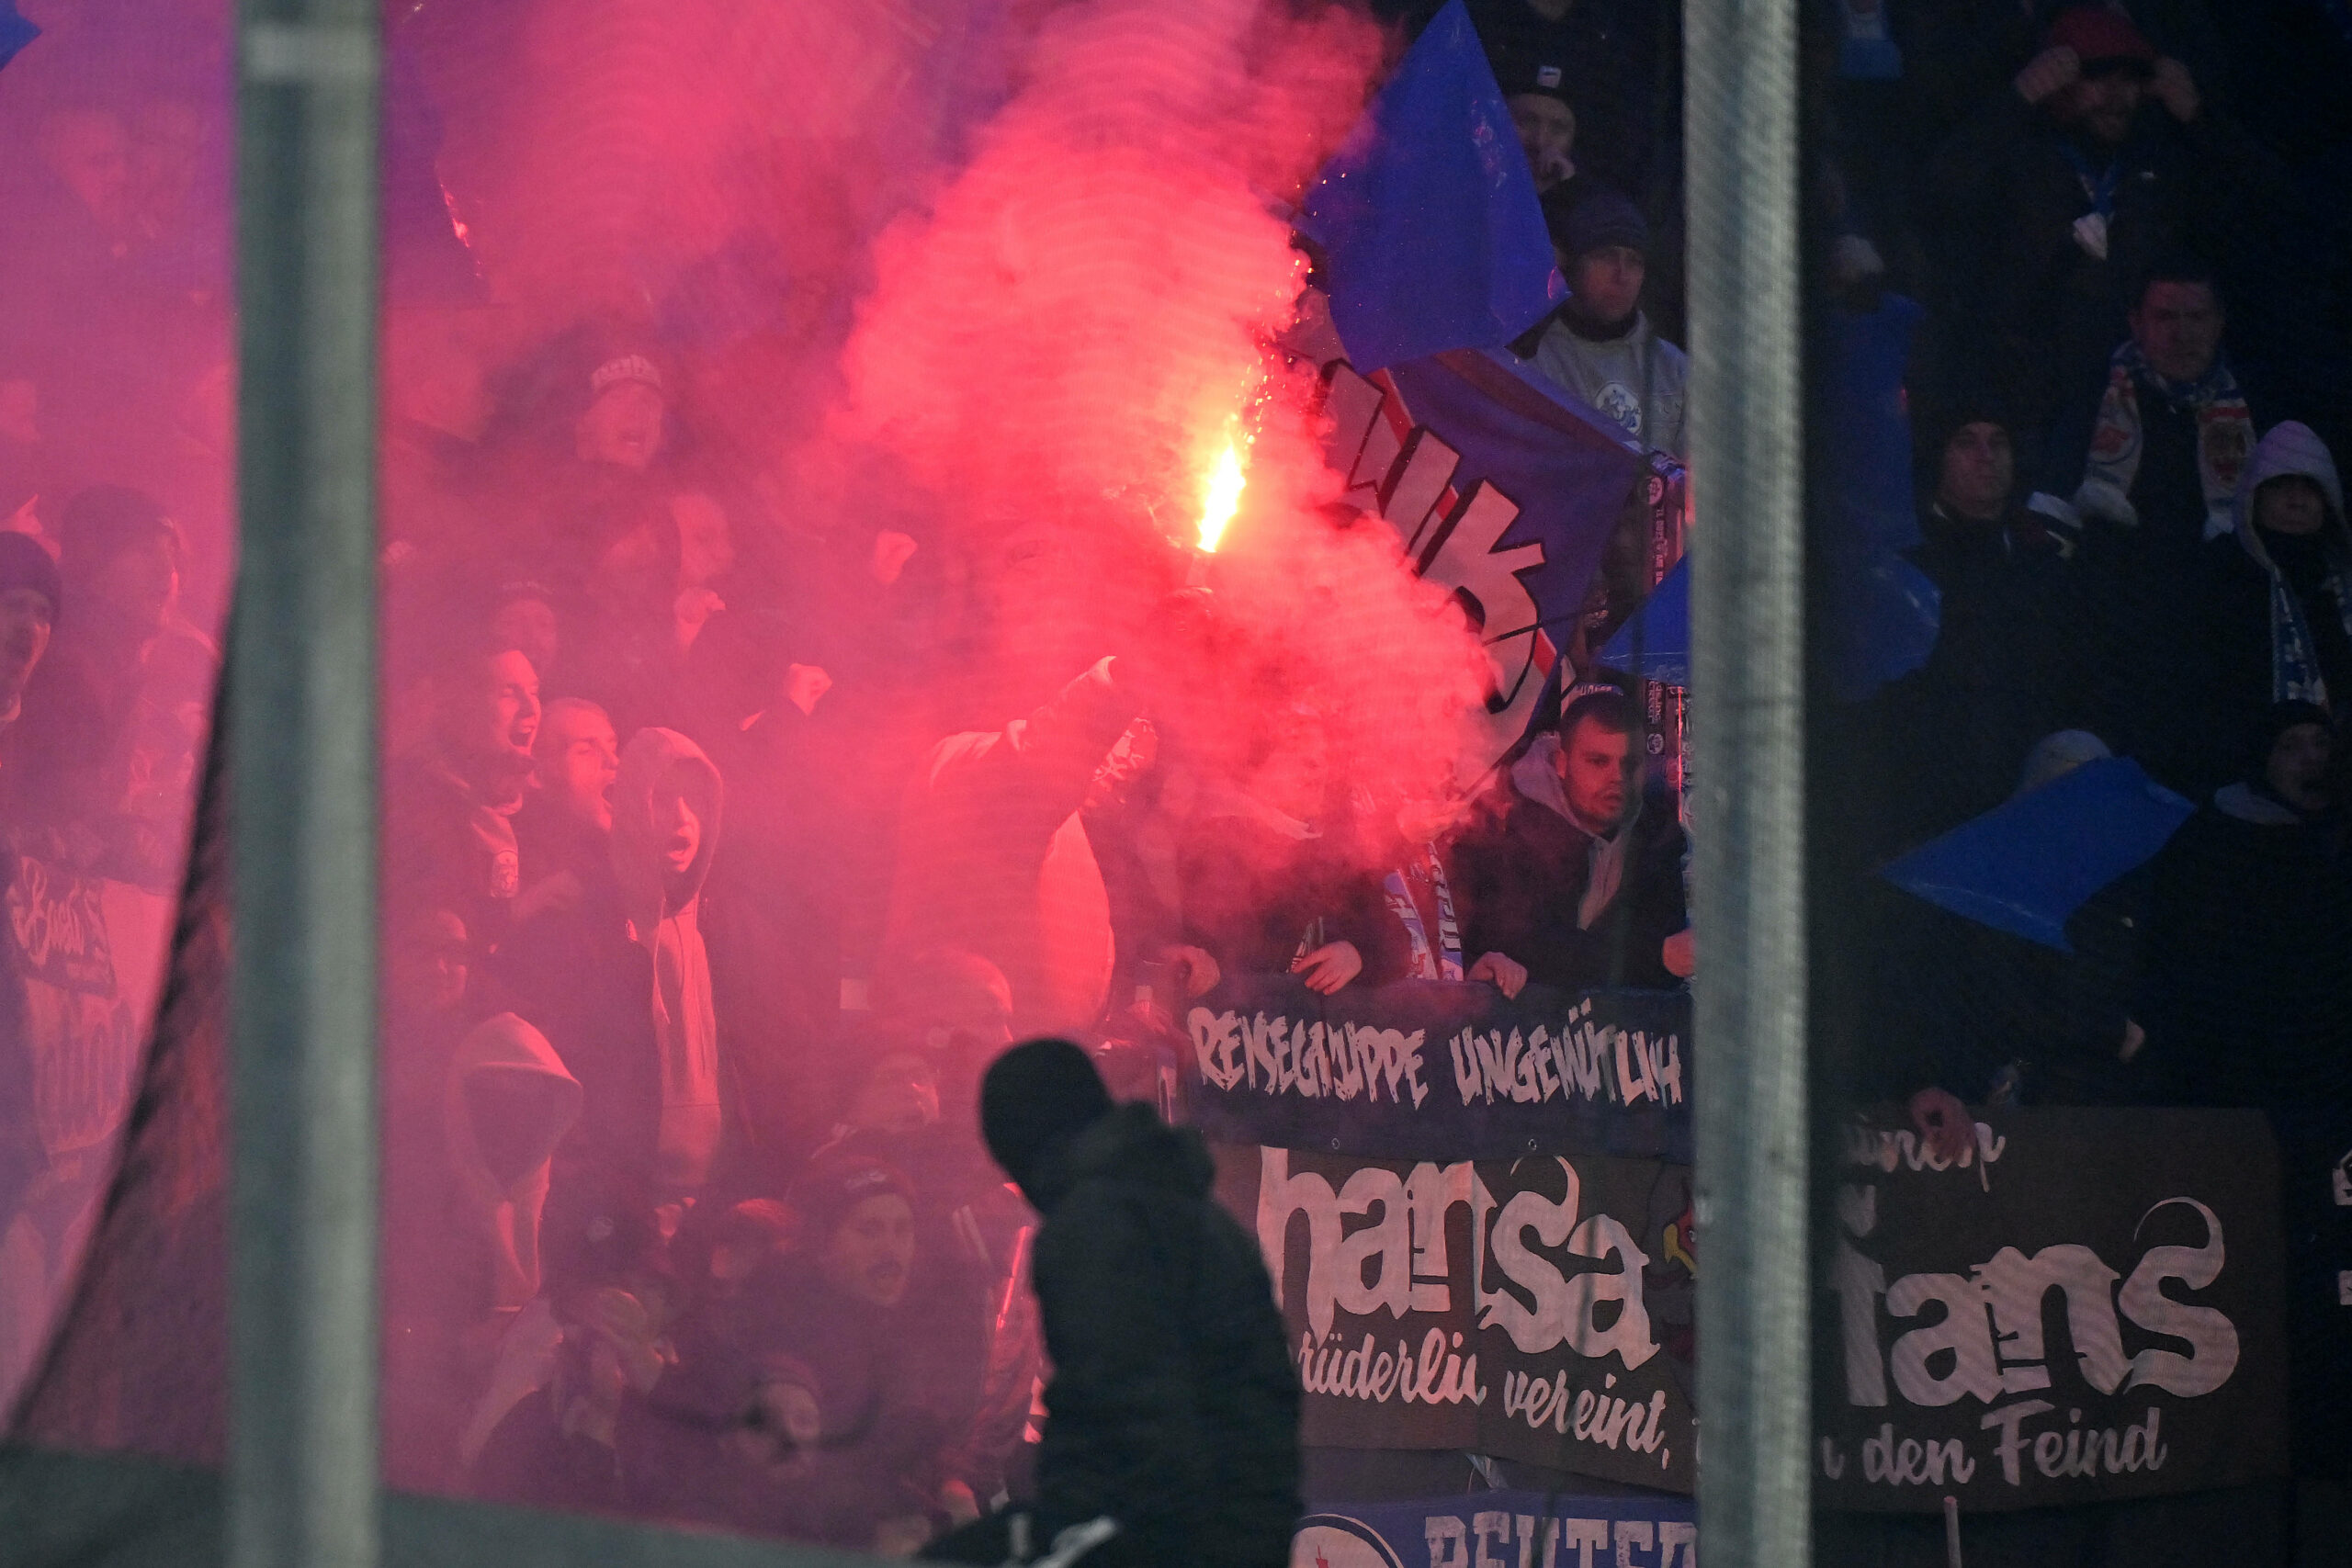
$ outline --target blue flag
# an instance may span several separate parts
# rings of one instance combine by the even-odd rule
[[[1356,369],[1366,372],[1453,349],[1498,346],[1527,330],[1566,297],[1533,183],[1504,101],[1462,0],[1448,0],[1304,198],[1297,227],[1324,251],[1334,323]]]
[[[26,47],[40,35],[41,28],[19,14],[15,0],[0,0],[0,68],[8,63]]]
[[[1689,560],[1687,554],[1658,583],[1638,610],[1619,628],[1599,656],[1601,665],[1667,685],[1688,689],[1690,684],[1690,629]]]
[[[1829,601],[1821,639],[1838,698],[1855,702],[1924,664],[1937,640],[1941,603],[1934,584],[1901,553],[1920,542],[1914,483],[1911,429],[1904,389],[1912,340],[1925,310],[1903,296],[1888,294],[1867,314],[1839,308],[1828,312],[1821,402],[1826,418],[1826,526],[1820,532]]]
[[[2072,952],[2063,931],[2067,919],[2085,901],[2117,878],[2152,859],[2194,811],[2188,801],[2151,781],[2135,761],[2105,757],[2084,765],[1963,824],[1886,866],[1881,874],[1897,886],[1953,913],[2064,952]]]
[[[1534,622],[1524,622],[1488,604],[1486,635],[1491,641],[1539,623],[1563,644],[1600,563],[1629,492],[1644,473],[1644,459],[1613,424],[1505,352],[1453,353],[1390,368],[1390,376],[1413,417],[1460,455],[1453,478],[1456,491],[1470,496],[1483,480],[1510,500],[1518,512],[1493,547],[1506,552],[1523,545],[1541,545],[1542,558],[1514,573],[1536,610]]]

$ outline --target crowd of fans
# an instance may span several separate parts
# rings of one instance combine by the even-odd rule
[[[383,782],[386,1439],[396,1483],[908,1551],[1022,1483],[1042,1354],[1023,1278],[1035,1220],[977,1142],[978,1075],[1016,1037],[1056,1031],[1091,1040],[1123,1095],[1168,1101],[1174,1022],[1227,975],[1293,973],[1325,995],[1408,978],[1498,987],[1678,986],[1693,972],[1679,803],[1652,787],[1636,695],[1599,670],[1569,671],[1552,723],[1468,800],[1384,799],[1336,766],[1317,694],[1264,670],[1222,720],[1203,716],[1218,609],[1110,534],[1011,519],[974,538],[797,515],[694,408],[684,344],[649,321],[596,319],[500,367],[487,425],[458,434],[396,412],[385,430]],[[2327,7],[1838,1],[1808,30],[1809,197],[1823,241],[1813,308],[1862,318],[1919,301],[1902,386],[1918,443],[1915,564],[1940,593],[1940,629],[1923,666],[1838,716],[1814,787],[1852,802],[1831,832],[1858,1039],[1834,1058],[1856,1099],[1892,1093],[1937,1127],[1958,1098],[2344,1105],[2352,974],[2341,694],[2352,691],[2352,544],[2335,462],[2346,431],[2343,152],[2255,92],[2282,57],[2245,19]],[[198,344],[222,304],[188,282],[208,245],[184,118],[157,99],[54,107],[23,201],[52,243],[12,249],[0,383],[0,802],[13,842],[98,876],[170,887],[220,656],[181,590],[227,577],[219,500],[225,368]],[[1473,8],[1535,175],[1570,296],[1516,351],[1644,448],[1684,453],[1678,7],[1635,0],[1489,0]],[[1900,851],[2110,750],[2200,804],[2158,863],[2085,908],[2070,955],[1908,905],[1868,874]]]
[[[1019,1488],[1035,1447],[1043,1348],[1026,1277],[1038,1220],[978,1141],[980,1074],[1016,1037],[1056,1031],[1090,1041],[1120,1093],[1172,1110],[1184,1007],[1231,975],[1290,975],[1326,996],[1407,978],[1500,987],[1678,984],[1691,967],[1677,804],[1646,786],[1637,704],[1617,685],[1569,682],[1565,717],[1475,800],[1423,799],[1351,776],[1321,695],[1294,670],[1227,658],[1224,612],[1158,541],[1014,515],[929,535],[799,512],[696,405],[696,348],[652,318],[584,320],[487,369],[487,418],[463,428],[412,383],[424,326],[396,299],[387,321],[381,582],[384,1434],[387,1476],[406,1487],[718,1525],[903,1553]],[[175,891],[218,674],[228,450],[115,439],[225,389],[219,360],[196,352],[160,374],[155,342],[227,344],[222,299],[143,273],[176,253],[119,198],[141,103],[130,94],[49,110],[32,199],[88,256],[15,279],[0,380],[18,401],[16,518],[0,538],[1,813],[24,863]],[[1612,344],[1641,288],[1641,217],[1621,201],[1593,231],[1617,271],[1595,350],[1679,365],[1649,333]],[[40,1183],[38,1137],[7,1135],[8,1207]],[[73,403],[119,355],[150,359],[85,422]],[[114,326],[104,344],[60,333],[78,315]]]
[[[1646,788],[1634,699],[1606,683],[1571,687],[1562,721],[1474,801],[1379,799],[1341,774],[1315,693],[1262,668],[1246,702],[1217,702],[1219,607],[1101,531],[1015,525],[972,553],[973,601],[958,612],[920,566],[931,544],[886,534],[779,562],[733,544],[778,532],[742,493],[668,461],[677,438],[652,344],[600,344],[581,361],[560,484],[533,523],[476,512],[465,529],[395,542],[385,801],[388,1437],[408,1483],[749,1527],[877,1550],[913,1546],[1019,1482],[1041,1354],[1021,1282],[1034,1219],[978,1145],[975,1085],[1016,1036],[1053,1031],[1092,1041],[1124,1094],[1169,1105],[1187,1004],[1234,975],[1292,975],[1324,995],[1409,978],[1500,987],[1679,984],[1691,965],[1677,807]],[[970,692],[858,634],[865,617],[954,648]]]
[[[2352,123],[2335,88],[2352,57],[2352,24],[2326,6],[1843,0],[1807,11],[1803,92],[1816,416],[1830,444],[1864,442],[1877,412],[1847,389],[1900,398],[1914,450],[1875,456],[1913,472],[1916,512],[1834,459],[1815,498],[1817,556],[1832,563],[1891,542],[1939,602],[1932,648],[1881,690],[1823,704],[1821,789],[1839,802],[1818,842],[1846,988],[1834,988],[1833,1095],[1849,1102],[1927,1089],[2048,1102],[2346,1102],[2352,994],[2352,865],[2341,862],[2342,694],[2352,681],[2352,551],[2335,455],[2352,434]],[[1686,359],[1657,325],[1679,321],[1679,41],[1677,8],[1607,0],[1487,0],[1471,6],[1535,175],[1570,299],[1513,350],[1642,445],[1681,457]],[[1894,894],[1871,874],[1897,855],[2097,755],[2127,756],[2201,809],[2173,852],[2077,917],[2111,936],[2062,956]]]

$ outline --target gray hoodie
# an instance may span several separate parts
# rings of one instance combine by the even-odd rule
[[[663,1181],[675,1189],[701,1186],[717,1152],[721,1128],[718,1037],[706,947],[699,927],[699,899],[718,841],[724,791],[717,768],[692,740],[673,730],[649,728],[637,733],[624,749],[612,794],[614,822],[610,851],[632,938],[653,958],[651,1013],[661,1061],[662,1103],[658,1148]],[[687,800],[702,823],[698,845],[679,889],[668,886],[662,837],[651,820],[651,792],[674,766],[688,778]]]
[[[2326,500],[2323,538],[2329,580],[2335,585],[2335,610],[2347,636],[2352,636],[2352,532],[2346,525],[2343,488],[2336,466],[2324,441],[2305,424],[2289,420],[2275,426],[2257,443],[2235,491],[2233,517],[2237,543],[2270,580],[2271,700],[2330,703],[2306,615],[2314,613],[2310,602],[2299,595],[2273,558],[2254,518],[2256,496],[2265,482],[2299,475],[2315,482]],[[2325,613],[2328,594],[2321,592],[2317,613]]]
[[[1680,349],[1658,337],[1645,315],[1637,313],[1632,329],[1618,338],[1596,340],[1579,335],[1562,320],[1552,321],[1540,340],[1533,357],[1536,367],[1555,383],[1604,415],[1637,445],[1681,458],[1685,454],[1685,392],[1689,362]]]
[[[450,1157],[470,1214],[483,1224],[492,1257],[495,1309],[519,1309],[537,1292],[540,1284],[539,1232],[554,1149],[579,1116],[582,1089],[541,1032],[512,1011],[489,1018],[463,1037],[449,1068],[446,1087],[445,1126]]]

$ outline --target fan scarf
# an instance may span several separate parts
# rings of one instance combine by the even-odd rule
[[[2144,448],[2140,397],[2141,379],[2169,393],[2176,404],[2191,408],[2196,414],[2199,471],[2208,513],[2203,536],[2209,540],[2232,531],[2234,492],[2256,438],[2250,411],[2225,360],[2219,356],[2204,378],[2185,387],[2172,387],[2148,368],[2136,341],[2128,340],[2111,355],[2109,376],[2094,429],[2084,479],[2074,503],[2080,512],[2134,527],[2140,521],[2129,497]]]
[[[1411,978],[1457,980],[1464,979],[1461,940],[1449,883],[1434,847],[1426,847],[1419,862],[1405,872],[1390,871],[1383,881],[1386,902],[1406,929],[1411,951]],[[1438,915],[1440,940],[1433,949],[1418,903],[1407,883],[1408,875],[1429,884]]]

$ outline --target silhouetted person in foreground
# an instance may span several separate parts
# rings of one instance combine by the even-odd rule
[[[1114,1105],[1092,1063],[1076,1044],[1044,1039],[1015,1047],[991,1066],[982,1085],[981,1125],[991,1152],[1043,1216],[1033,1275],[1053,1373],[1033,1500],[949,1535],[926,1551],[934,1559],[997,1564],[1060,1553],[1059,1562],[1176,1568],[1272,1568],[1286,1562],[1298,1501],[1300,1395],[1271,1283],[1254,1241],[1211,1197],[1212,1162],[1195,1134],[1166,1126],[1146,1104]]]

